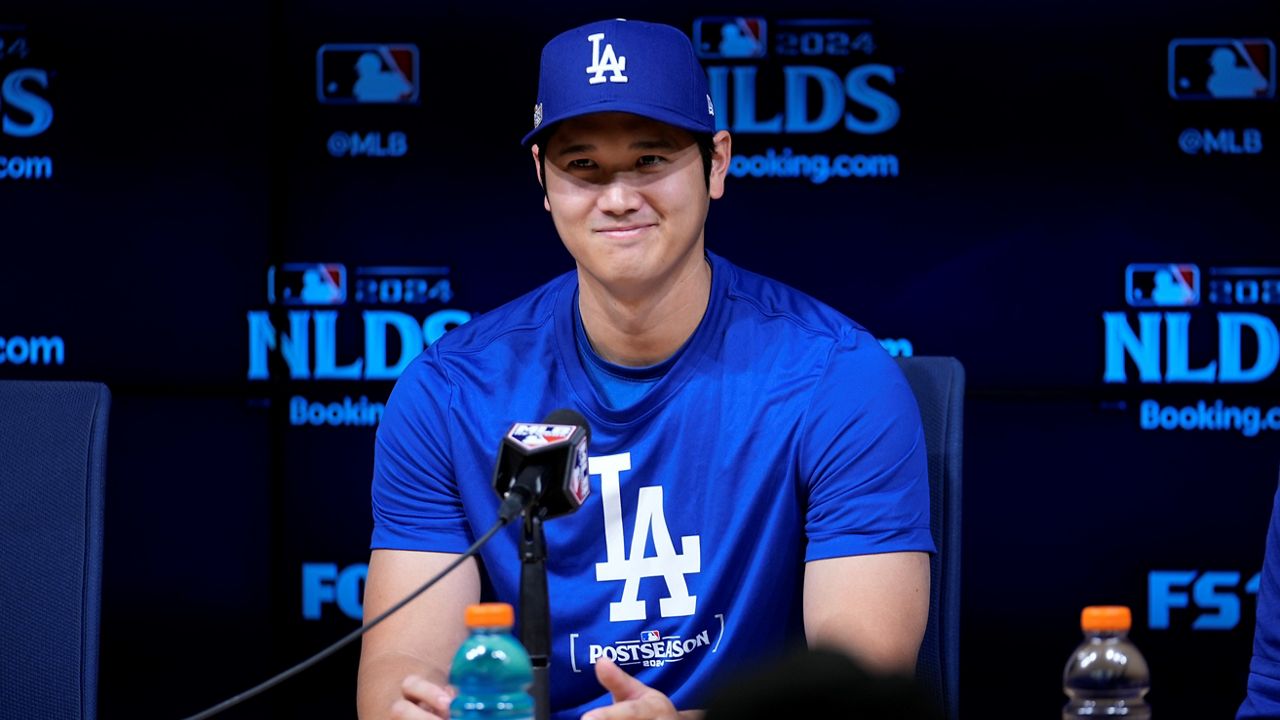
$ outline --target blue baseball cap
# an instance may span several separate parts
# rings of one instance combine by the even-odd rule
[[[712,133],[716,131],[713,105],[708,90],[706,74],[696,58],[692,44],[682,31],[667,25],[617,19],[591,23],[560,34],[545,44],[541,57],[539,84],[532,129],[521,141],[526,146],[554,124],[578,116],[602,112],[624,112],[650,118],[697,133]]]

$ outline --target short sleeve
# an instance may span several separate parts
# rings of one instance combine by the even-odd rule
[[[1247,684],[1247,696],[1237,715],[1238,719],[1269,718],[1280,716],[1280,490],[1276,496],[1267,537],[1256,612],[1257,622],[1254,635],[1254,647]]]
[[[449,445],[449,408],[454,389],[442,367],[437,353],[429,349],[406,369],[393,388],[376,435],[371,498],[373,518],[372,549],[386,549],[446,552],[464,552],[473,542],[456,482]]]
[[[903,551],[936,551],[930,534],[927,460],[923,430],[915,398],[902,372],[879,344],[864,331],[848,329],[833,349],[803,422],[799,464],[807,500],[805,520],[807,543],[805,562],[826,558]]]

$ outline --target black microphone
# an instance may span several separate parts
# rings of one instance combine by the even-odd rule
[[[590,435],[589,426],[581,414],[568,408],[552,411],[542,423],[515,423],[504,436],[500,449],[493,481],[494,490],[503,500],[499,510],[499,518],[505,522],[532,507],[539,507],[544,518],[549,519],[577,511],[589,494],[587,445]]]
[[[544,520],[577,511],[589,494],[587,445],[590,431],[585,419],[574,410],[553,410],[542,423],[515,423],[503,437],[492,485],[502,500],[498,513],[500,525],[523,513],[524,521],[519,549],[521,565],[520,600],[520,639],[528,653],[533,667],[533,681],[530,691],[535,701],[535,719],[544,720],[550,717],[549,692],[551,641]]]

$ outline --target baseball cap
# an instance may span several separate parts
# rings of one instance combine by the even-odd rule
[[[553,124],[578,116],[601,112],[627,112],[656,120],[694,132],[711,134],[716,131],[713,105],[708,90],[705,72],[698,62],[689,38],[677,28],[662,24],[616,19],[591,23],[559,34],[544,46],[541,57],[538,92],[533,119],[533,128],[521,141],[526,146]]]

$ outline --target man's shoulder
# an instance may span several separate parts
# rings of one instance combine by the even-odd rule
[[[728,298],[735,305],[735,311],[756,314],[761,321],[779,320],[782,327],[787,327],[796,332],[828,339],[834,342],[850,342],[856,345],[861,336],[870,339],[868,331],[860,324],[843,313],[818,299],[781,281],[740,267],[720,259],[730,276],[727,291]]]

